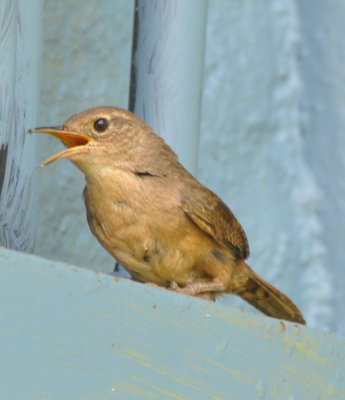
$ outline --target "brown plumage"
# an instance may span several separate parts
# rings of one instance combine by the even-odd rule
[[[31,131],[54,134],[69,148],[45,160],[42,166],[63,158],[70,159],[86,176],[84,195],[90,229],[107,251],[126,268],[135,280],[158,285],[189,295],[212,299],[223,293],[235,293],[267,315],[305,324],[302,314],[289,298],[256,275],[244,261],[250,255],[245,233],[233,214],[221,199],[201,184],[185,170],[170,147],[141,120],[130,112],[114,107],[98,107],[70,117],[60,128],[38,128]]]

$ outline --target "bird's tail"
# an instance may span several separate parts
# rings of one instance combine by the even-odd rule
[[[259,277],[247,264],[243,262],[243,267],[245,268],[247,277],[246,282],[240,290],[235,293],[253,306],[265,314],[271,317],[282,319],[302,324],[306,324],[302,314],[295,304],[285,295],[277,289]]]

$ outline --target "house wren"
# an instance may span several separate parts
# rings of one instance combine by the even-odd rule
[[[115,107],[99,107],[84,111],[67,119],[61,127],[37,128],[30,131],[52,134],[60,139],[68,148],[43,161],[42,166],[63,158],[71,160],[85,175],[86,183],[84,194],[88,222],[92,232],[107,251],[128,270],[134,280],[161,286],[189,295],[213,300],[221,294],[230,293],[238,295],[268,316],[305,324],[302,314],[289,298],[257,275],[244,261],[249,256],[249,249],[245,233],[234,215],[221,199],[191,176],[180,163],[171,148],[140,119],[130,112]]]

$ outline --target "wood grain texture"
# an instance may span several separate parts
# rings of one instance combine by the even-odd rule
[[[0,54],[7,56],[0,58],[0,156],[0,174],[1,186],[0,209],[0,242],[2,246],[28,251],[33,250],[34,240],[34,223],[33,225],[35,194],[34,172],[36,164],[34,140],[25,135],[26,130],[35,124],[37,109],[39,89],[38,81],[40,57],[40,49],[41,1],[26,2],[22,0],[0,0]]]
[[[345,398],[345,340],[339,336],[276,320],[133,282],[24,254],[2,249],[0,253],[0,318],[2,322],[0,332],[0,397],[6,399],[60,400],[123,399],[160,399],[197,400],[268,399],[339,400]]]

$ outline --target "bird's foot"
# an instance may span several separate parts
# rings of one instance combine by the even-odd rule
[[[165,288],[155,283],[151,282],[145,282],[146,285],[154,287]]]
[[[225,290],[225,286],[223,282],[219,281],[212,281],[208,282],[194,282],[190,283],[183,287],[181,287],[175,282],[171,282],[170,285],[170,289],[180,293],[192,296],[196,296],[209,292],[221,292]]]
[[[169,290],[170,288],[170,286],[168,287],[156,284],[157,283],[149,282],[145,282],[145,284],[149,286],[154,287],[161,289]]]

